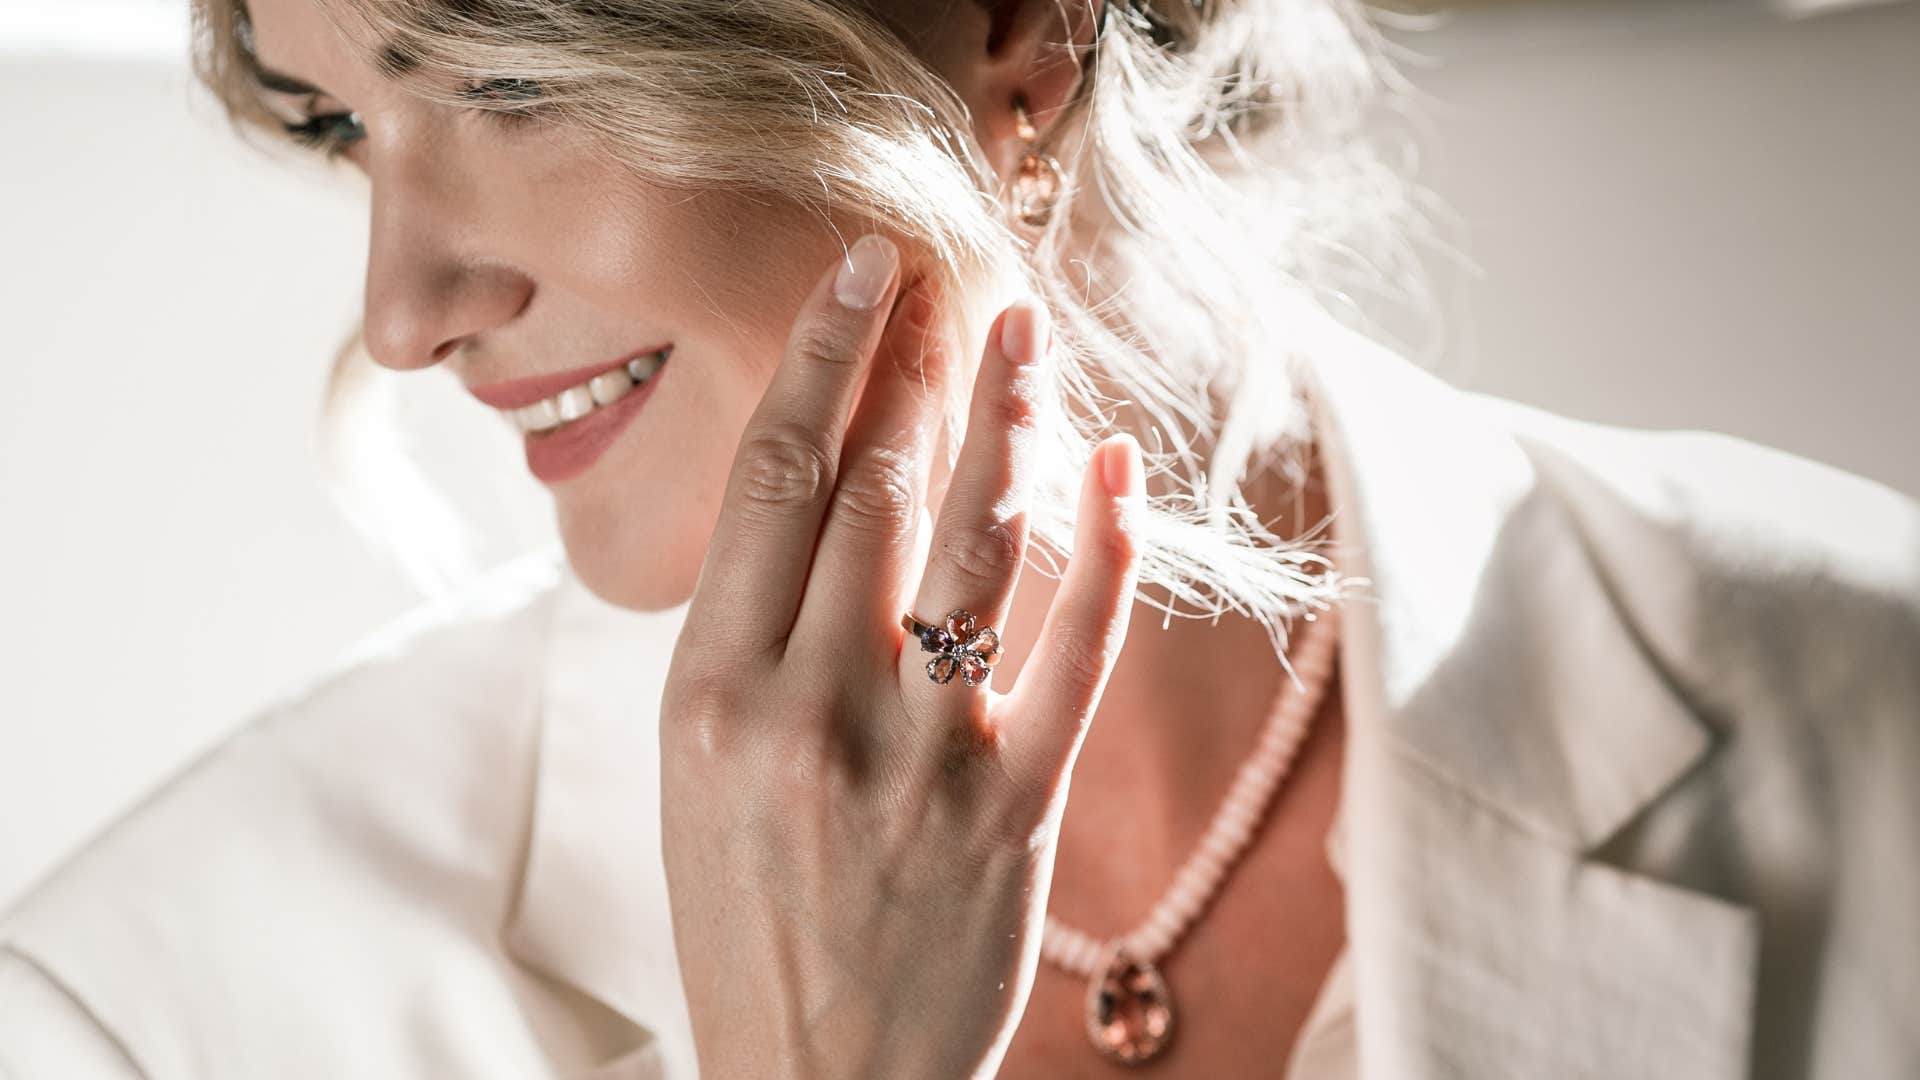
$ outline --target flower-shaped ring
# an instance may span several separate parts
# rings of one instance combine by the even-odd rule
[[[919,638],[923,651],[938,654],[925,666],[929,677],[936,684],[948,684],[957,671],[965,685],[976,686],[987,680],[990,668],[1001,652],[998,632],[990,627],[975,629],[975,616],[963,609],[955,609],[946,616],[943,626],[934,626],[921,622],[909,612],[903,616],[902,627]]]

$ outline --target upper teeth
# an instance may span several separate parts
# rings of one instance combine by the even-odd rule
[[[583,416],[600,406],[610,405],[656,373],[664,361],[668,349],[630,360],[624,367],[611,370],[553,396],[523,407],[502,411],[508,421],[524,432],[543,431]]]

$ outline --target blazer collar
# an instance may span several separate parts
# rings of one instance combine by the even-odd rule
[[[1716,741],[1675,688],[1615,584],[1657,557],[1684,593],[1688,568],[1646,539],[1616,547],[1591,543],[1580,523],[1599,509],[1599,487],[1556,481],[1567,459],[1548,444],[1576,424],[1515,403],[1460,390],[1329,320],[1322,362],[1305,368],[1347,572],[1369,578],[1367,596],[1343,609],[1341,683],[1351,728],[1344,774],[1348,920],[1362,1074],[1388,1077],[1489,1076],[1732,1078],[1746,1075],[1758,923],[1750,909],[1640,875],[1595,854],[1708,756]]]
[[[1605,565],[1583,536],[1564,494],[1549,484],[1505,414],[1526,407],[1461,390],[1342,328],[1324,330],[1352,343],[1323,351],[1337,359],[1305,367],[1328,464],[1336,534],[1347,545],[1348,570],[1370,579],[1369,595],[1347,613],[1343,658],[1368,676],[1356,690],[1370,698],[1384,732],[1459,785],[1566,848],[1596,848],[1696,762],[1711,747],[1710,733],[1676,692],[1614,596]]]
[[[1617,603],[1601,564],[1498,410],[1504,403],[1459,390],[1325,318],[1319,364],[1304,364],[1347,573],[1369,579],[1370,589],[1344,612],[1340,675],[1352,729],[1346,766],[1349,922],[1364,1072],[1370,1075],[1623,1075],[1595,1039],[1624,1039],[1654,1064],[1634,1076],[1736,1076],[1744,1059],[1754,931],[1746,910],[1585,859],[1710,751],[1710,734],[1676,694]],[[504,939],[519,960],[581,991],[660,1041],[671,1076],[693,1075],[693,1046],[675,962],[659,836],[656,713],[666,662],[685,609],[635,614],[599,601],[563,566],[546,664],[543,730],[524,878]],[[1491,1048],[1487,1059],[1461,1058],[1460,1046]]]

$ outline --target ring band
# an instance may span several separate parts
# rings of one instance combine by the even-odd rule
[[[948,684],[957,672],[967,686],[976,686],[987,680],[992,665],[1000,654],[999,633],[992,627],[975,628],[975,616],[963,609],[954,609],[946,617],[942,626],[930,625],[919,620],[910,612],[903,615],[901,626],[920,640],[923,651],[938,654],[925,666],[929,677],[936,684]]]

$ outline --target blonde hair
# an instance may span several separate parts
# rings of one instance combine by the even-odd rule
[[[878,14],[843,0],[329,0],[351,41],[386,44],[373,57],[389,71],[420,70],[414,92],[466,108],[529,109],[587,132],[648,183],[761,191],[842,219],[885,223],[949,276],[935,286],[965,302],[1011,284],[1042,296],[1055,316],[1057,399],[1030,510],[1030,553],[1054,576],[1070,553],[1079,479],[1121,407],[1139,411],[1149,477],[1173,477],[1174,494],[1155,494],[1141,523],[1140,598],[1170,615],[1240,613],[1259,620],[1282,650],[1285,619],[1338,601],[1356,580],[1330,564],[1311,535],[1283,543],[1244,501],[1242,481],[1269,468],[1296,486],[1309,475],[1310,419],[1295,364],[1327,340],[1305,331],[1309,312],[1367,326],[1374,298],[1430,306],[1405,227],[1419,224],[1417,190],[1368,126],[1372,106],[1405,90],[1367,8],[1342,0],[1106,0],[1079,89],[1052,130],[1075,133],[1073,144],[1047,145],[1069,177],[1050,223],[1038,233],[1017,224],[977,143],[968,107]],[[335,363],[320,421],[336,496],[350,517],[431,594],[471,572],[456,552],[463,529],[399,450],[357,331]],[[280,128],[259,100],[242,0],[195,0],[195,69],[242,128]],[[449,88],[506,79],[537,83],[539,97],[474,97]],[[965,393],[954,393],[946,415],[950,456],[964,431]],[[995,312],[965,310],[974,341]]]

